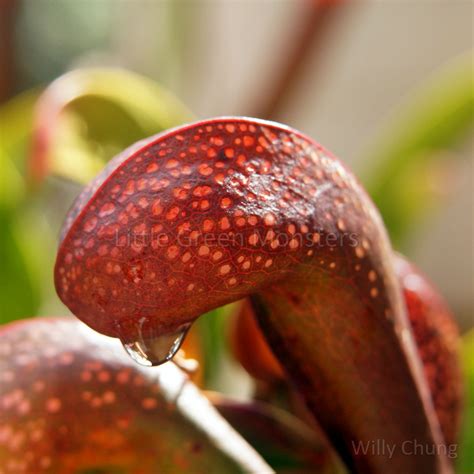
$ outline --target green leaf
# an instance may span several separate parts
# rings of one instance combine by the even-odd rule
[[[0,148],[0,260],[2,267],[0,275],[0,302],[2,310],[0,314],[0,324],[19,318],[30,317],[36,314],[40,303],[40,283],[36,274],[35,262],[29,259],[30,254],[28,247],[34,247],[40,253],[42,249],[36,248],[38,242],[35,238],[35,232],[30,232],[27,238],[22,231],[23,227],[20,221],[20,217],[23,212],[23,203],[25,191],[24,180],[10,158],[2,148]]]
[[[448,179],[447,168],[453,164],[452,158],[457,156],[452,147],[471,130],[474,122],[473,110],[474,100],[474,76],[472,72],[472,54],[467,54],[448,64],[410,97],[408,101],[399,108],[390,124],[375,143],[372,150],[365,158],[365,162],[375,164],[369,175],[364,179],[367,189],[381,212],[390,235],[396,245],[402,245],[410,229],[429,208],[433,207],[440,194],[444,195]]]
[[[0,260],[2,263],[2,270],[0,273],[0,302],[2,309],[0,315],[0,323],[5,323],[13,320],[32,316],[36,314],[38,310],[40,302],[40,288],[33,269],[28,260],[28,253],[25,247],[27,244],[23,238],[13,216],[0,211]]]
[[[235,305],[231,304],[216,309],[207,313],[195,321],[199,334],[204,355],[203,365],[205,386],[210,389],[215,389],[219,373],[221,368],[222,358],[225,354],[226,346],[226,338],[227,326],[230,319],[229,315],[234,311]]]
[[[24,195],[25,189],[23,178],[11,159],[1,147],[0,149],[0,210],[3,212],[14,209],[17,206]]]
[[[464,370],[464,377],[466,388],[464,421],[462,432],[460,438],[460,445],[458,451],[459,456],[456,465],[456,471],[461,474],[472,472],[474,468],[474,330],[472,330],[463,337],[462,350],[462,355]]]
[[[176,98],[153,81],[128,71],[117,69],[83,69],[69,72],[52,83],[40,97],[35,118],[35,137],[32,158],[32,166],[34,178],[39,181],[49,172],[79,182],[86,183],[101,170],[108,160],[134,142],[192,119],[192,115]]]

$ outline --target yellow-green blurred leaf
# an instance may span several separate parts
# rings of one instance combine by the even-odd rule
[[[49,85],[39,99],[35,121],[35,136],[32,157],[32,167],[33,177],[38,181],[46,174],[51,173],[79,182],[86,183],[101,169],[108,160],[134,142],[192,119],[192,115],[179,100],[151,80],[128,71],[117,69],[83,69],[69,72]]]
[[[1,147],[0,150],[0,212],[6,212],[17,206],[24,193],[24,182],[23,178],[11,159]]]
[[[9,157],[13,160],[22,162],[26,156],[26,152],[28,147],[32,128],[34,105],[39,95],[38,91],[34,90],[30,90],[16,96],[4,104],[0,105],[0,146]]]

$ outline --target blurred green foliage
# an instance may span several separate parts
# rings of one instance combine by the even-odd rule
[[[464,370],[465,396],[464,405],[464,412],[463,427],[460,439],[460,444],[458,452],[458,457],[456,465],[456,470],[461,474],[472,472],[474,467],[474,330],[470,330],[463,338],[462,351],[462,359]]]
[[[372,166],[364,180],[369,193],[380,210],[392,241],[397,248],[402,249],[410,232],[429,210],[440,204],[439,196],[444,196],[449,185],[449,167],[453,167],[452,158],[456,156],[455,145],[471,131],[474,124],[474,75],[472,69],[473,55],[469,53],[460,57],[446,65],[429,80],[418,88],[397,111],[392,121],[375,141],[372,150],[364,160]]]
[[[41,255],[41,232],[37,237],[35,230],[40,231],[37,215],[31,212],[31,204],[27,196],[25,180],[25,160],[28,150],[28,140],[31,135],[32,112],[37,93],[31,92],[19,96],[0,108],[0,249],[0,260],[2,267],[0,274],[0,298],[1,304],[0,323],[30,316],[37,313],[41,300],[41,272],[37,255]]]
[[[198,329],[201,341],[203,356],[204,381],[207,388],[212,389],[218,389],[218,378],[219,372],[222,368],[222,358],[228,356],[226,349],[228,340],[227,328],[230,314],[234,312],[236,307],[233,303],[232,304],[213,310],[199,318],[195,323]]]

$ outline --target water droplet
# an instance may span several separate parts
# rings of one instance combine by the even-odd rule
[[[141,336],[134,342],[122,342],[126,351],[133,360],[139,364],[145,366],[155,366],[160,365],[172,359],[174,355],[178,352],[183,342],[189,328],[191,324],[187,324],[180,327],[176,332],[165,334],[151,338],[145,338]]]

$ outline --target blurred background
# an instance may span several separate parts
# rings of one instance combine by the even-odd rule
[[[54,293],[53,269],[59,233],[65,214],[82,187],[119,151],[141,138],[194,119],[223,115],[246,115],[280,121],[309,134],[342,159],[358,175],[381,211],[395,249],[405,254],[429,276],[447,300],[464,333],[473,326],[473,80],[473,2],[469,0],[365,1],[324,0],[264,1],[238,0],[177,1],[101,0],[0,0],[0,323],[38,315],[61,315],[69,313]],[[200,320],[197,357],[205,359],[205,387],[247,396],[255,383],[228,354],[229,309]]]

